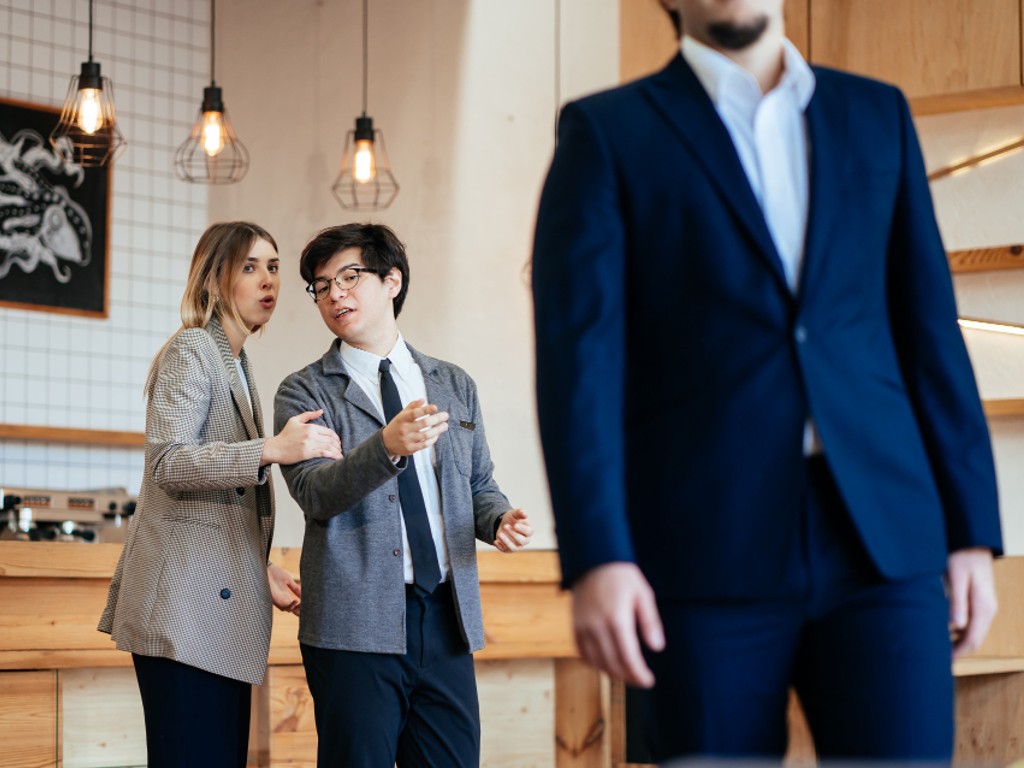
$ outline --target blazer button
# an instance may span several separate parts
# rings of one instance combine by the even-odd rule
[[[244,495],[245,491],[245,489],[241,487],[237,488],[236,487],[236,492],[239,496]]]
[[[390,502],[394,502],[396,499],[396,495],[394,494],[389,494],[388,499]]]
[[[794,335],[795,339],[800,345],[807,341],[808,335],[807,329],[804,326],[800,325],[795,328]]]
[[[225,600],[229,599],[231,596],[231,590],[227,588],[223,588],[220,592],[220,597]]]
[[[392,554],[396,557],[401,556],[401,551],[399,548],[395,548],[397,549],[394,549]]]

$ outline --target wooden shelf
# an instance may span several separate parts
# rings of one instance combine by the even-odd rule
[[[950,252],[948,256],[951,271],[956,274],[1019,269],[1024,268],[1024,245],[1013,244],[995,247],[963,250]]]
[[[1024,416],[1024,399],[992,399],[983,401],[984,410],[987,417],[992,418]]]
[[[994,108],[1024,104],[1024,87],[1012,85],[945,95],[910,98],[911,111],[915,117],[930,115],[972,110]]]
[[[963,677],[1009,673],[1024,672],[1024,657],[1008,657],[980,656],[961,659],[954,662],[954,676]]]
[[[0,439],[37,441],[136,448],[145,446],[145,434],[140,432],[113,431],[26,425],[0,424]]]

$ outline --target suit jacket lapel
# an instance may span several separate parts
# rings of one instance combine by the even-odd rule
[[[758,251],[767,262],[785,289],[789,292],[782,265],[763,214],[751,187],[729,134],[702,84],[681,55],[677,55],[665,69],[644,83],[645,93],[685,143],[689,146],[696,161],[715,185],[723,198],[758,246]]]
[[[822,255],[841,205],[841,190],[845,187],[850,168],[848,160],[850,155],[845,151],[850,127],[847,101],[837,89],[823,89],[818,87],[806,109],[806,120],[810,153],[809,211],[804,253],[803,273],[800,283],[800,290],[813,281],[822,264]]]
[[[248,396],[237,372],[234,356],[219,319],[214,318],[206,325],[206,330],[216,342],[225,366],[232,396],[241,417],[247,433],[250,439],[257,439],[262,436],[262,428],[258,428]],[[251,382],[251,372],[246,366],[246,361],[243,354],[243,369]]]

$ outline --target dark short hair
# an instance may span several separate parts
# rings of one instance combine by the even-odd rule
[[[308,284],[317,276],[317,271],[337,254],[350,248],[359,248],[363,265],[382,278],[394,267],[401,273],[402,287],[393,302],[394,316],[399,317],[409,286],[409,266],[405,248],[392,229],[382,224],[352,223],[325,228],[317,233],[306,245],[301,254],[299,266],[301,278]]]

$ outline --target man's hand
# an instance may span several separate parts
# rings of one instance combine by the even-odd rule
[[[273,604],[280,610],[299,615],[301,602],[301,587],[285,569],[271,562],[267,569],[268,580]]]
[[[646,664],[641,650],[638,633],[647,647],[655,651],[663,650],[665,643],[664,634],[653,591],[638,567],[633,563],[617,562],[599,566],[586,573],[572,586],[574,629],[577,646],[584,660],[601,670],[632,685],[648,688],[654,685],[654,676]]]
[[[527,546],[534,532],[533,526],[529,523],[527,513],[520,509],[511,509],[503,515],[493,546],[499,550],[506,553],[514,552]]]
[[[993,559],[991,551],[986,548],[971,548],[956,551],[949,555],[947,574],[950,608],[950,625],[954,641],[953,659],[961,658],[977,649],[981,644],[992,622],[997,610],[997,604],[992,565]]]
[[[420,399],[411,402],[390,421],[383,429],[382,436],[386,450],[390,456],[408,456],[433,445],[441,434],[448,429],[446,412],[439,412],[436,405],[426,404],[424,400]]]

